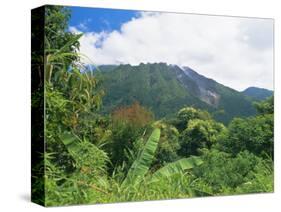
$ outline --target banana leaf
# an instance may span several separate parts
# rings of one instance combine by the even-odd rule
[[[130,169],[129,170],[127,175],[120,188],[124,188],[128,185],[135,185],[139,183],[144,177],[148,171],[153,161],[154,156],[157,148],[160,137],[160,129],[156,128],[152,133],[145,145],[143,149],[140,153],[137,158],[133,163]]]
[[[180,160],[170,163],[161,168],[154,173],[149,181],[150,182],[155,182],[166,177],[169,177],[175,174],[181,173],[182,172],[186,170],[194,168],[194,167],[202,164],[204,162],[198,157],[192,156],[192,157],[180,159]]]

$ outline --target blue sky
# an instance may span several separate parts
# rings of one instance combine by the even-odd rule
[[[71,11],[71,18],[69,22],[69,26],[76,26],[78,30],[82,31],[83,32],[95,32],[108,31],[119,30],[122,24],[129,21],[133,18],[138,16],[138,12],[133,10],[122,10],[98,8],[73,7],[70,7]]]

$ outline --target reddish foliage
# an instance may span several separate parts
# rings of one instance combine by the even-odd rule
[[[153,120],[153,113],[140,105],[139,102],[134,102],[132,105],[128,106],[124,106],[117,109],[113,111],[112,116],[114,121],[122,121],[133,125],[142,127],[149,123]]]

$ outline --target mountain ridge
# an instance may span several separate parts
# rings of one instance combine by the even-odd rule
[[[268,89],[252,86],[247,88],[243,91],[242,92],[243,94],[252,98],[255,100],[264,100],[269,97],[273,95],[273,91]]]
[[[253,99],[243,93],[219,83],[198,73],[194,70],[188,67],[180,67],[176,65],[169,65],[165,63],[142,63],[138,65],[123,64],[119,65],[99,66],[103,87],[105,91],[104,104],[104,112],[112,112],[115,108],[131,104],[135,101],[139,101],[140,103],[148,108],[159,118],[170,116],[176,112],[181,108],[187,106],[192,106],[197,108],[206,110],[213,114],[214,118],[221,122],[228,123],[234,117],[243,117],[255,115],[256,111],[252,104]]]

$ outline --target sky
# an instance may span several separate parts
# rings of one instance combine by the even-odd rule
[[[251,86],[254,86],[273,90],[273,19],[248,18],[171,13],[152,12],[91,8],[71,7],[72,15],[69,24],[69,30],[74,33],[84,33],[80,40],[80,52],[86,55],[89,59],[84,59],[84,63],[93,63],[97,65],[106,64],[128,64],[136,65],[143,63],[165,62],[169,64],[174,64],[180,66],[187,66],[199,73],[218,82],[235,89],[241,91]]]

